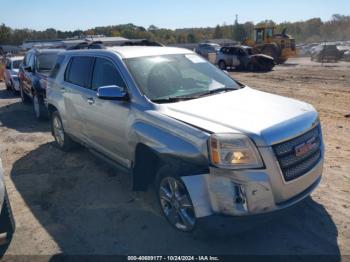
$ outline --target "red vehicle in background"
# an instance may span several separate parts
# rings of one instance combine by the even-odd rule
[[[51,70],[54,66],[58,55],[64,49],[37,49],[35,48],[28,51],[25,56],[19,70],[20,87],[20,91],[22,102],[26,104],[32,103],[33,107],[33,111],[35,116],[38,120],[46,120],[48,117],[48,113],[47,109],[45,105],[46,95],[46,88],[47,78]]]

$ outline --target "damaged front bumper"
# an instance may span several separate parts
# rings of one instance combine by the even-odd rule
[[[323,158],[308,172],[302,176],[290,182],[285,182],[270,148],[259,148],[264,160],[267,168],[259,170],[230,170],[211,167],[209,174],[182,177],[192,200],[197,218],[202,218],[218,214],[232,216],[241,217],[267,213],[283,209],[292,206],[306,198],[317,187],[320,182],[323,168]]]

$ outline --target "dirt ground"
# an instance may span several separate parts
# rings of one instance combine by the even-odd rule
[[[232,235],[199,237],[179,232],[171,228],[157,210],[152,191],[148,192],[134,192],[130,190],[131,178],[116,172],[97,159],[85,149],[80,149],[71,153],[63,153],[54,146],[48,123],[39,123],[34,120],[30,106],[21,105],[20,99],[7,91],[1,82],[0,87],[0,154],[5,170],[5,179],[17,226],[14,237],[5,254],[10,255],[23,254],[27,255],[84,254],[225,254],[313,254],[350,255],[350,63],[327,64],[323,65],[311,62],[307,58],[289,59],[285,65],[275,67],[274,71],[265,73],[230,72],[234,77],[240,81],[260,90],[304,100],[314,105],[320,113],[326,146],[326,157],[324,174],[321,184],[308,200],[285,215],[247,232]]]

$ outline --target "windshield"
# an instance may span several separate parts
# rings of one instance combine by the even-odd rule
[[[36,67],[38,71],[50,71],[53,67],[55,63],[57,57],[57,53],[50,53],[48,54],[43,54],[39,55],[36,61]]]
[[[204,59],[194,54],[178,54],[174,55],[166,55],[147,57],[142,57],[126,59],[125,61],[130,71],[142,92],[151,100],[159,100],[169,98],[181,98],[179,97],[195,98],[200,94],[207,93],[214,90],[231,89],[239,89],[241,86],[222,71],[217,68]]]
[[[22,62],[22,60],[14,60],[13,63],[13,69],[18,69],[20,65]]]

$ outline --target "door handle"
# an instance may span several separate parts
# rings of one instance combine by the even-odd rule
[[[94,103],[95,102],[93,97],[89,97],[91,98],[87,98],[87,100],[88,104],[93,105]]]
[[[66,88],[62,87],[61,86],[60,90],[63,94],[64,93],[66,92]]]

